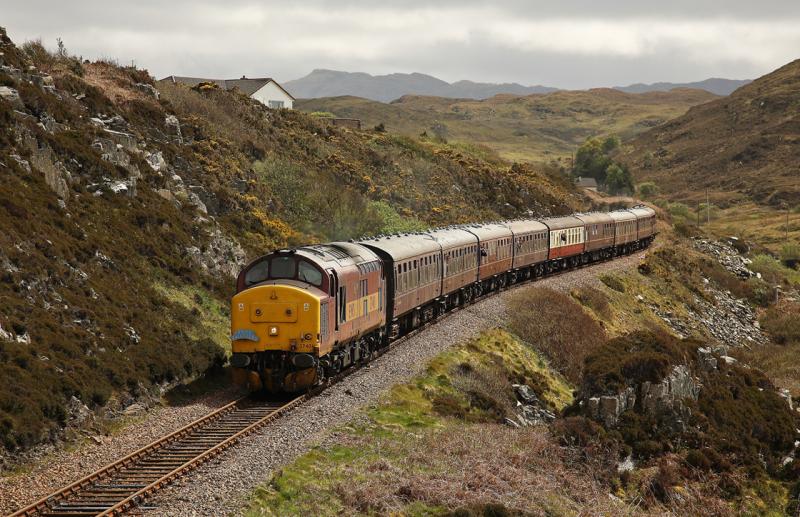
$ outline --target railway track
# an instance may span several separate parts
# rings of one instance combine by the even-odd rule
[[[292,399],[278,402],[258,401],[247,396],[234,401],[119,460],[110,464],[14,513],[9,517],[67,517],[110,516],[154,509],[146,504],[146,499],[181,476],[220,454],[244,437],[260,428],[324,389],[360,369],[360,365],[349,368],[308,393]],[[377,356],[382,355],[428,327],[496,293],[492,292],[480,296],[405,334],[377,352]],[[606,261],[600,261],[547,274],[543,278],[552,278]],[[500,291],[513,291],[535,282],[539,278],[533,278],[504,288]]]
[[[178,477],[212,459],[247,435],[275,419],[304,400],[307,396],[301,396],[293,399],[276,402],[258,401],[245,397],[232,402],[172,433],[117,461],[108,465],[13,514],[12,517],[31,516],[54,517],[109,516],[149,509],[144,503],[147,497],[173,481]]]

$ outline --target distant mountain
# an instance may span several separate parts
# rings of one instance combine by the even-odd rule
[[[638,83],[627,86],[617,86],[615,89],[629,93],[643,93],[655,91],[669,91],[676,88],[683,88],[702,89],[721,96],[727,96],[740,87],[750,83],[752,80],[735,80],[719,78],[710,78],[702,81],[686,83],[681,83],[659,82],[650,84]]]
[[[429,75],[418,73],[397,73],[375,76],[365,73],[356,73],[319,69],[315,69],[305,77],[282,84],[294,97],[304,99],[343,96],[354,96],[382,102],[389,102],[405,95],[417,95],[453,98],[484,99],[500,94],[526,95],[551,92],[558,89],[542,86],[525,86],[515,83],[506,83],[498,84],[473,82],[464,80],[453,83],[449,83]]]
[[[706,188],[711,191],[712,201],[722,204],[747,199],[779,207],[784,202],[795,207],[800,201],[800,72],[800,58],[738,89],[730,95],[693,107],[684,115],[641,134],[626,144],[627,159],[642,180],[655,181],[666,196],[686,202],[703,201]]]

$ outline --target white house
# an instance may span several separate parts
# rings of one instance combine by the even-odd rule
[[[295,98],[289,93],[278,83],[270,78],[246,78],[225,80],[174,76],[168,76],[161,81],[169,81],[174,84],[179,83],[194,87],[201,83],[215,83],[221,88],[228,90],[236,89],[267,106],[274,109],[283,108],[292,109]]]

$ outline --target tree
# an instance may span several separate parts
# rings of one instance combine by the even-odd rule
[[[621,143],[620,139],[615,135],[610,135],[603,141],[602,145],[602,149],[605,154],[609,155],[618,148],[620,147]]]
[[[606,181],[605,183],[608,191],[613,194],[630,193],[633,191],[633,183],[631,175],[627,167],[614,163],[606,169]]]
[[[606,170],[612,162],[603,150],[603,144],[597,138],[590,138],[579,147],[576,153],[574,169],[573,172],[575,176],[588,177],[594,178],[600,183],[605,183]]]

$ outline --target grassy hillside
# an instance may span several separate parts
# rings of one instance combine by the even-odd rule
[[[500,95],[485,100],[453,99],[437,97],[405,96],[389,105],[356,97],[335,97],[297,101],[296,108],[308,111],[330,112],[340,117],[360,118],[368,128],[383,123],[389,131],[411,136],[419,135],[424,132],[432,138],[441,137],[453,142],[471,142],[485,145],[509,160],[541,162],[570,158],[576,147],[588,137],[612,133],[628,138],[683,114],[692,106],[715,99],[716,95],[700,90],[679,89],[668,92],[653,92],[642,94],[629,94],[610,89],[596,89],[585,91],[564,91],[526,96]]]
[[[512,216],[530,210],[540,213],[570,211],[579,201],[570,184],[529,166],[512,166],[484,150],[479,152],[379,133],[339,131],[299,112],[270,110],[243,96],[218,90],[156,85],[147,72],[106,62],[84,63],[65,54],[53,56],[37,43],[17,47],[0,32],[2,96],[0,100],[0,280],[0,446],[14,451],[57,438],[84,405],[112,416],[145,392],[155,392],[223,361],[227,342],[227,309],[233,277],[245,260],[280,246],[446,223]]]
[[[800,92],[800,60],[797,60],[737,90],[730,96],[692,108],[684,115],[664,125],[647,132],[629,142],[627,157],[642,181],[654,181],[668,197],[685,200],[700,200],[708,189],[717,205],[748,200],[775,206],[787,203],[793,206],[800,203]]]

